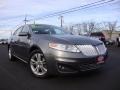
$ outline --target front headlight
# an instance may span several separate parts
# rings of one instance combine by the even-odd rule
[[[54,49],[68,52],[80,52],[78,48],[73,45],[68,45],[55,43],[49,43],[49,47]]]

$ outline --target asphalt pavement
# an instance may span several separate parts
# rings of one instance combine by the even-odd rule
[[[46,79],[34,78],[36,77],[32,76],[27,65],[27,64],[24,63],[18,60],[11,62],[8,59],[8,55],[7,46],[5,45],[0,45],[0,90],[120,90],[120,48],[116,47],[113,46],[108,48],[109,52],[109,57],[104,67],[99,70],[90,72],[82,73],[75,75],[57,76],[53,76]]]

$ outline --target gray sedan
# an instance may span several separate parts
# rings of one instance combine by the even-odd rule
[[[9,57],[10,61],[16,60],[14,59],[17,58],[28,64],[33,75],[37,76],[35,77],[40,77],[42,78],[48,76],[48,75],[61,74],[68,73],[66,74],[74,73],[78,73],[82,71],[85,71],[97,69],[101,67],[106,61],[107,57],[107,49],[104,44],[104,43],[98,40],[96,40],[83,36],[77,36],[69,34],[69,33],[62,29],[62,28],[50,25],[38,24],[30,24],[19,27],[12,36],[9,41],[10,41],[8,51],[9,49]]]

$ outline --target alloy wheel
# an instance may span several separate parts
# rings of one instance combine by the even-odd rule
[[[45,75],[47,72],[47,68],[46,61],[43,55],[44,54],[38,53],[34,53],[36,54],[33,54],[30,60],[30,66],[32,71],[35,75],[40,76]]]

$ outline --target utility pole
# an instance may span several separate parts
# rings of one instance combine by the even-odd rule
[[[63,27],[63,16],[60,16],[61,27]]]
[[[34,19],[34,26],[36,22],[35,21]]]
[[[24,18],[25,26],[29,20],[27,20],[27,15],[25,15],[25,20]]]

